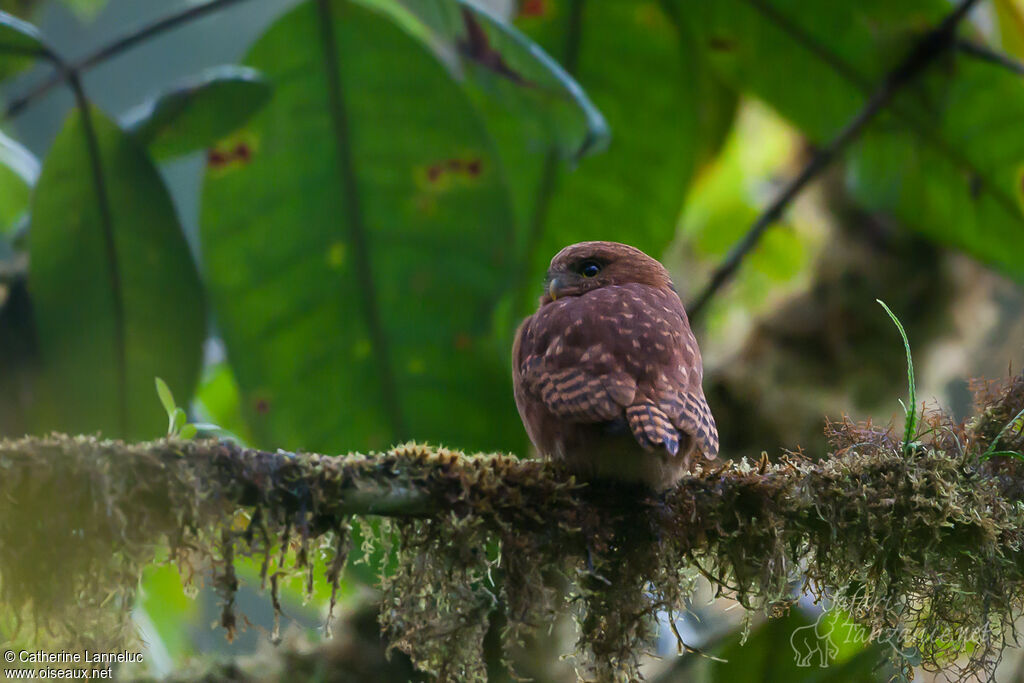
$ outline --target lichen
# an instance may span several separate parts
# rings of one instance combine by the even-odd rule
[[[818,461],[791,452],[776,460],[720,462],[696,471],[664,496],[614,483],[583,483],[548,464],[499,455],[475,456],[410,443],[370,457],[272,453],[244,449],[230,443],[162,441],[137,445],[60,435],[0,443],[0,598],[25,621],[63,644],[87,645],[130,637],[128,614],[141,567],[166,550],[187,577],[210,567],[223,601],[222,626],[234,629],[235,557],[249,555],[260,558],[273,605],[281,578],[298,572],[312,591],[312,565],[325,554],[328,580],[337,585],[349,552],[349,525],[358,524],[372,547],[390,552],[381,581],[380,622],[393,647],[407,653],[419,668],[442,680],[485,680],[485,636],[499,618],[508,652],[566,609],[576,617],[579,634],[574,660],[582,679],[634,680],[656,633],[658,614],[682,614],[699,575],[752,611],[782,615],[803,592],[839,603],[871,634],[891,640],[893,659],[906,670],[913,663],[963,676],[993,669],[1004,647],[1016,641],[1013,624],[1024,602],[1024,491],[1018,458],[985,455],[1000,432],[1000,451],[1021,449],[1021,436],[1004,428],[1024,406],[1024,375],[1002,385],[981,387],[975,417],[959,424],[935,407],[927,411],[910,450],[888,429],[843,420],[829,425],[830,454]],[[365,519],[386,516],[373,534]]]

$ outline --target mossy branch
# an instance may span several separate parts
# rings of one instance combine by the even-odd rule
[[[548,463],[497,455],[475,455],[410,444],[379,454],[335,457],[251,450],[223,441],[158,441],[140,444],[59,435],[0,442],[0,598],[68,642],[104,643],[123,635],[139,572],[163,546],[186,572],[211,566],[224,602],[223,626],[233,630],[234,556],[259,555],[274,588],[282,571],[309,572],[320,549],[335,584],[345,563],[349,527],[355,515],[388,517],[378,540],[394,549],[396,560],[383,579],[382,623],[394,645],[411,654],[417,665],[441,678],[462,680],[483,677],[481,649],[491,613],[503,611],[509,648],[530,630],[548,622],[567,596],[579,622],[578,666],[584,675],[600,679],[634,676],[659,611],[682,612],[695,579],[702,574],[749,609],[784,610],[805,590],[846,600],[857,619],[872,629],[898,629],[903,646],[916,647],[925,665],[944,666],[959,656],[966,670],[992,667],[1004,645],[1016,641],[1012,625],[1024,602],[1024,476],[1016,459],[981,457],[999,433],[1001,449],[1020,449],[1024,438],[1003,428],[1024,406],[1024,376],[1002,387],[986,387],[975,419],[959,425],[940,412],[926,412],[911,452],[890,431],[844,422],[831,427],[832,452],[820,462],[791,454],[775,462],[724,462],[696,472],[663,497],[613,484],[582,484]],[[550,577],[559,572],[577,583],[565,597]],[[970,643],[949,640],[950,629],[978,634]],[[486,550],[500,547],[498,560]]]

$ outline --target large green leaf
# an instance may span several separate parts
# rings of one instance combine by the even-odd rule
[[[309,2],[279,20],[255,45],[247,60],[274,84],[275,96],[244,128],[218,145],[211,156],[204,190],[201,231],[206,270],[221,329],[242,396],[242,410],[260,444],[324,450],[383,448],[398,439],[411,437],[475,448],[505,448],[523,438],[511,406],[511,388],[504,365],[487,344],[493,305],[508,277],[513,214],[498,162],[479,119],[459,87],[423,44],[383,15],[351,2]]]
[[[853,192],[871,208],[891,212],[910,226],[942,243],[958,247],[1019,277],[1024,276],[1024,216],[1021,209],[1021,172],[1024,165],[1024,90],[1018,77],[964,55],[950,56],[940,60],[900,93],[851,154],[849,178]],[[828,140],[862,107],[868,95],[906,54],[915,41],[951,9],[943,0],[912,0],[896,3],[880,0],[851,3],[804,3],[797,0],[727,0],[705,3],[675,1],[713,64],[735,85],[764,99],[818,143]]]
[[[198,376],[205,321],[203,297],[197,273],[168,193],[155,167],[137,143],[96,110],[73,111],[47,155],[35,190],[31,212],[29,284],[37,323],[45,379],[38,398],[39,428],[86,432],[101,430],[107,435],[149,439],[164,432],[164,417],[153,387],[154,376],[161,376],[181,398],[190,396]]]
[[[403,4],[423,25],[423,32],[434,44],[439,54],[453,61],[453,70],[467,76],[467,84],[476,95],[491,100],[491,104],[514,112],[522,125],[531,127],[564,157],[578,159],[585,154],[601,150],[607,144],[609,132],[606,121],[577,82],[543,49],[516,29],[468,0],[403,0]],[[387,6],[387,0],[376,0]]]
[[[169,157],[186,153],[211,145],[240,126],[268,101],[272,91],[266,80],[256,70],[235,66],[223,66],[208,71],[173,86],[141,106],[129,115],[126,127],[157,157]]]
[[[607,118],[613,134],[606,152],[572,166],[558,163],[539,139],[522,139],[530,133],[509,117],[495,120],[504,155],[518,192],[522,228],[520,245],[529,297],[539,293],[539,277],[553,255],[565,245],[584,240],[606,239],[630,243],[659,257],[672,239],[685,191],[707,147],[718,143],[723,120],[731,119],[733,97],[708,79],[698,52],[658,2],[641,0],[615,1],[552,0],[524,5],[515,23],[568,67]]]

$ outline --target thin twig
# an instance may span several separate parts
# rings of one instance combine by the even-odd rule
[[[862,108],[830,142],[815,153],[796,177],[787,183],[776,198],[758,217],[746,234],[732,249],[723,261],[713,272],[709,282],[687,308],[691,320],[697,317],[719,289],[731,279],[747,254],[756,246],[766,229],[777,220],[810,181],[816,178],[847,146],[858,138],[866,126],[892,99],[895,94],[953,44],[956,27],[978,0],[963,0],[960,4],[939,24],[917,41],[905,58],[890,71]],[[774,9],[760,0],[747,0],[754,6],[763,11],[774,12]]]
[[[119,54],[152,37],[183,24],[244,0],[212,0],[207,3],[191,7],[142,27],[100,48],[91,54],[73,63],[57,69],[47,78],[20,97],[11,101],[4,111],[3,118],[9,118],[18,114],[28,105],[44,95],[57,85],[68,80],[73,73],[79,74]],[[52,59],[55,55],[51,54],[45,55]]]
[[[1024,62],[1016,60],[1004,53],[999,52],[988,47],[965,39],[958,39],[956,42],[956,48],[962,52],[971,56],[1000,66],[1018,75],[1024,76]]]

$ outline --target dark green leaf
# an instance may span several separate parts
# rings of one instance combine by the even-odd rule
[[[219,143],[210,153],[202,212],[203,254],[220,327],[241,392],[243,411],[259,444],[325,450],[382,448],[409,436],[474,448],[501,448],[523,437],[513,410],[507,368],[490,343],[491,311],[508,278],[512,214],[499,163],[478,117],[457,84],[421,44],[387,18],[351,2],[314,2],[301,6],[275,24],[257,43],[247,59],[274,83],[275,97],[245,128]]]
[[[271,85],[256,71],[246,67],[226,66],[209,70],[200,76],[179,84],[154,98],[129,115],[126,126],[157,158],[172,157],[210,146],[240,126],[268,101],[271,95]]]
[[[46,379],[39,401],[39,428],[84,432],[101,430],[109,435],[149,439],[162,432],[160,406],[153,399],[153,378],[160,375],[184,397],[190,397],[198,375],[205,321],[202,291],[195,268],[169,196],[155,167],[138,144],[95,109],[85,114],[73,111],[45,159],[33,199],[29,246],[31,259],[29,279]]]
[[[918,80],[903,90],[850,153],[849,185],[868,208],[891,212],[910,226],[941,243],[958,247],[1019,277],[1024,277],[1024,224],[1022,178],[1024,163],[1024,129],[1018,123],[1024,115],[1024,89],[1018,76],[960,54],[948,54],[926,69]],[[949,13],[950,4],[941,0],[914,0],[896,3],[880,0],[851,3],[805,3],[798,0],[727,0],[711,3],[686,3],[674,0],[710,61],[736,86],[767,101],[817,143],[828,141],[859,111],[869,96],[922,35]]]
[[[9,76],[32,65],[34,61],[47,54],[47,49],[38,30],[34,26],[7,13],[0,11],[0,81]]]

